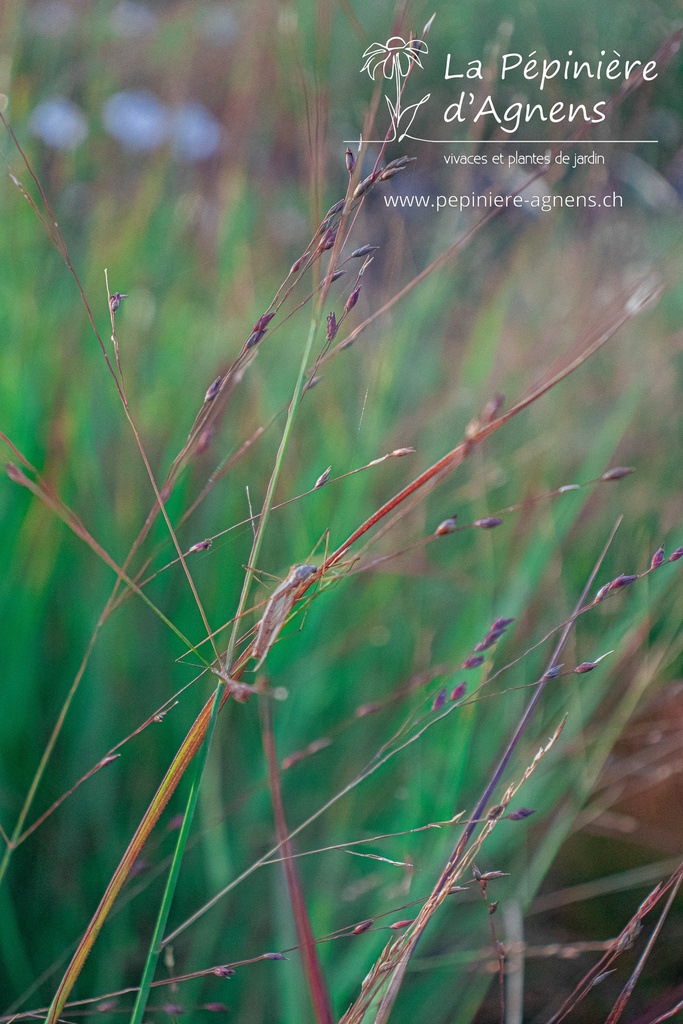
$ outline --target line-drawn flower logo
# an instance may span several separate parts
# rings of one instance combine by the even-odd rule
[[[392,36],[385,44],[373,43],[363,53],[365,62],[360,72],[366,71],[374,81],[381,68],[384,79],[395,79],[396,87],[396,100],[394,105],[388,96],[385,97],[389,109],[393,134],[388,141],[406,137],[419,107],[429,99],[430,94],[425,95],[419,102],[402,108],[401,101],[405,83],[414,65],[424,68],[420,56],[429,52],[425,40],[414,38],[407,41],[399,36]],[[398,137],[399,122],[404,119],[403,132]]]

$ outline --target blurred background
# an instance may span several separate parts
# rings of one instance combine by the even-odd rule
[[[272,706],[287,820],[292,829],[329,802],[399,737],[413,740],[307,827],[296,841],[301,852],[399,833],[471,811],[552,652],[542,638],[568,617],[618,517],[624,516],[595,584],[644,571],[661,544],[668,555],[683,544],[681,487],[683,86],[679,55],[619,105],[595,138],[659,140],[657,145],[603,145],[606,164],[575,168],[530,186],[542,194],[623,194],[623,209],[502,212],[320,369],[321,382],[303,400],[275,499],[281,503],[309,491],[329,465],[334,479],[402,446],[416,451],[321,488],[272,513],[253,596],[262,602],[293,564],[319,560],[380,504],[462,439],[467,425],[497,393],[510,405],[618,319],[643,281],[662,285],[664,294],[564,383],[514,420],[368,550],[367,558],[396,555],[325,590],[285,631],[265,663],[270,680],[288,697]],[[0,84],[6,116],[49,199],[111,356],[105,267],[111,290],[127,294],[115,319],[131,411],[158,482],[184,444],[210,382],[227,370],[326,212],[346,191],[345,140],[358,137],[374,98],[377,139],[389,128],[381,83],[359,73],[369,44],[420,30],[434,12],[423,69],[407,82],[407,102],[432,94],[420,133],[442,137],[438,114],[453,100],[444,60],[482,60],[490,74],[502,50],[593,59],[602,48],[647,61],[681,25],[677,3],[520,2],[340,3],[7,2],[0,12]],[[681,854],[682,596],[679,565],[668,564],[581,618],[562,656],[567,669],[613,651],[590,675],[568,675],[549,688],[505,779],[517,779],[566,713],[565,731],[519,796],[532,819],[500,823],[478,859],[478,868],[508,873],[489,887],[501,940],[525,944],[523,1021],[546,1021]],[[73,279],[9,173],[0,185],[0,428],[120,566],[145,521],[155,497]],[[0,905],[0,988],[4,1013],[46,1005],[167,765],[213,685],[202,675],[164,718],[137,735],[4,858]],[[0,824],[11,835],[116,576],[36,497],[6,478],[0,484],[0,617],[3,639]],[[261,508],[308,330],[312,276],[295,290],[168,499],[182,548],[215,536],[211,549],[192,556],[191,570],[211,625],[226,642],[251,548],[250,503]],[[23,827],[29,827],[114,747],[198,676],[198,661],[141,601],[132,596],[109,616],[95,641]],[[298,861],[314,934],[320,938],[373,916],[377,925],[362,935],[320,943],[318,954],[340,1017],[410,902],[427,896],[459,834],[451,826],[354,847],[383,861],[333,849]],[[274,828],[256,700],[224,709],[215,738],[169,927],[179,926],[273,846]],[[407,140],[389,146],[386,157],[415,156],[409,168],[370,194],[353,228],[351,246],[379,246],[338,342],[476,224],[473,213],[387,207],[383,197],[466,193],[522,187],[529,171],[446,166],[441,148]],[[412,962],[393,1016],[398,1021],[500,1020],[487,906],[472,885],[439,912]],[[180,935],[158,977],[185,974],[297,944],[280,864],[253,872]],[[94,948],[74,995],[84,999],[138,983],[187,792],[182,782]],[[154,993],[147,1017],[293,1022],[313,1019],[296,952],[285,962],[263,962]],[[683,997],[683,906],[677,900],[632,999],[630,1019],[647,1024]],[[176,563],[146,587],[150,599],[197,645],[206,636],[186,580]],[[572,1016],[586,1022],[605,1018],[643,949],[642,938]],[[479,669],[456,672],[498,615],[516,620]],[[175,555],[159,519],[132,565],[160,571]],[[402,553],[454,514],[462,525],[501,513],[495,530],[469,529]],[[595,101],[617,92],[609,82],[555,84],[547,95]],[[39,196],[8,132],[2,128],[2,161],[38,202]],[[437,721],[433,701],[465,680],[472,700]],[[534,501],[564,486],[593,480],[613,465],[635,468],[629,477]],[[326,300],[339,319],[356,277],[350,267]],[[214,484],[189,517],[182,519],[212,478]],[[480,692],[484,679],[522,657]],[[525,100],[517,84],[500,97]]]

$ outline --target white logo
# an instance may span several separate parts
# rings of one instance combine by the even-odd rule
[[[421,39],[414,38],[407,41],[398,36],[393,36],[384,44],[374,43],[366,49],[362,56],[366,59],[360,73],[366,70],[374,81],[380,68],[384,78],[388,80],[395,80],[395,102],[385,95],[391,119],[391,128],[385,140],[372,140],[386,142],[405,139],[408,133],[418,110],[430,97],[429,93],[418,102],[407,106],[402,106],[402,98],[408,76],[415,66],[422,68],[421,55],[428,53],[427,44]]]

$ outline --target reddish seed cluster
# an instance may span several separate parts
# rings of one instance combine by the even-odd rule
[[[250,349],[256,346],[264,337],[268,326],[275,315],[274,311],[261,315],[254,325],[251,333],[245,344],[245,349]]]
[[[415,159],[403,156],[388,163],[384,169],[374,172],[365,178],[357,185],[352,198],[357,199],[366,193],[376,182],[388,180],[404,169],[407,165]]]
[[[367,919],[356,926],[352,931],[352,935],[358,935],[363,933],[370,929],[374,923],[373,919]]]
[[[457,516],[453,516],[441,522],[435,532],[435,536],[444,536],[453,533],[457,528]]]
[[[411,447],[405,447],[403,448],[399,448],[394,450],[390,453],[390,457],[404,457],[414,453],[415,449]]]
[[[608,585],[609,590],[619,589],[629,585],[637,579],[637,575],[630,575],[622,574]]]
[[[330,228],[326,232],[321,241],[319,247],[319,251],[324,252],[333,248],[335,242],[337,233],[336,229]]]
[[[495,620],[485,638],[474,647],[475,652],[479,652],[487,650],[494,645],[497,641],[504,633],[509,625],[514,622],[514,618],[500,618]]]

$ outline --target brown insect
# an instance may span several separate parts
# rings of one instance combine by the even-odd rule
[[[301,584],[309,580],[318,570],[317,566],[310,564],[303,564],[292,567],[287,577],[275,589],[268,600],[262,617],[258,625],[257,633],[252,650],[252,656],[257,659],[255,670],[260,667],[276,640],[297,599],[297,592]]]

